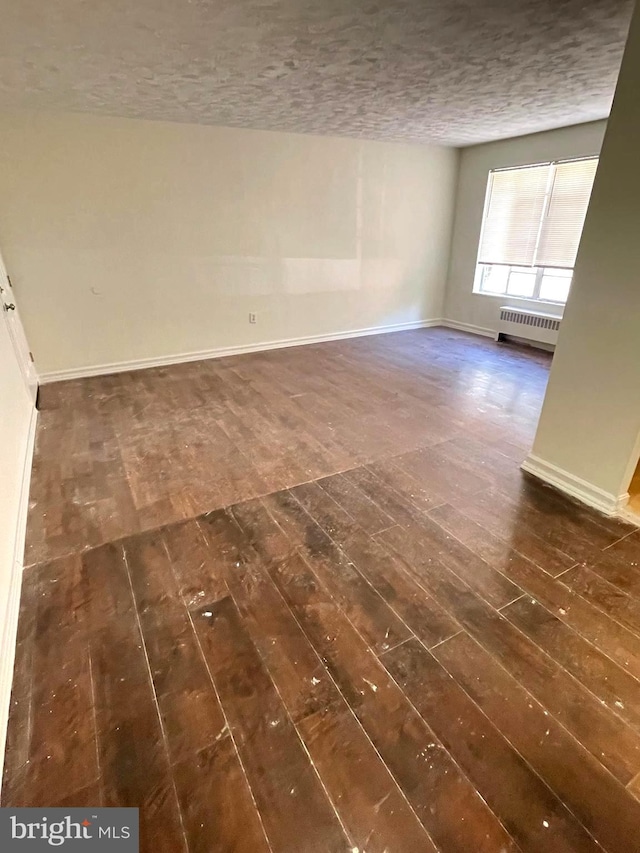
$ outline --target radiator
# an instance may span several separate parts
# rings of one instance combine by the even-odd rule
[[[511,336],[538,342],[556,345],[562,317],[531,310],[520,309],[502,305],[500,309],[500,318],[496,337],[497,341],[504,340],[506,336]]]

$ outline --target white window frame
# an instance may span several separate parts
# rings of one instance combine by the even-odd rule
[[[546,270],[558,269],[554,267],[519,267],[515,265],[503,265],[509,266],[510,270],[536,270],[536,278],[534,288],[534,295],[529,297],[511,295],[506,291],[500,293],[482,290],[482,283],[488,267],[501,265],[482,263],[478,260],[482,243],[482,232],[484,228],[488,205],[490,200],[489,178],[488,177],[483,210],[481,228],[476,256],[475,271],[473,286],[473,293],[484,296],[539,302],[545,304],[556,305],[566,305],[566,301],[543,299],[539,295],[543,276]],[[578,157],[496,168],[489,171],[489,176],[495,172],[508,171],[539,166],[556,166],[563,163],[574,162],[585,160],[599,159],[599,154]],[[549,204],[553,182],[552,177],[554,173],[550,171],[550,177],[545,196],[544,208],[539,229],[538,240],[542,231],[542,225]],[[562,268],[572,270],[571,283],[573,280],[573,268]]]
[[[473,293],[485,296],[490,296],[502,298],[517,299],[528,301],[534,301],[554,305],[565,305],[567,300],[553,300],[540,297],[540,292],[543,276],[547,270],[561,269],[554,267],[520,267],[516,265],[505,265],[476,263],[476,274],[474,282]],[[487,271],[490,266],[508,266],[509,272],[521,270],[531,271],[535,269],[536,275],[533,296],[528,296],[514,295],[507,292],[508,280],[504,291],[499,292],[482,289],[482,284]],[[573,269],[571,269],[571,282],[573,278]],[[570,268],[561,268],[567,271]]]

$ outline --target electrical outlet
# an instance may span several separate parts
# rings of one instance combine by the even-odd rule
[[[252,324],[256,324],[257,322],[257,314],[253,312],[249,312],[249,323]]]

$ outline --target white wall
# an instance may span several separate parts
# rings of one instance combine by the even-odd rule
[[[4,318],[0,314],[0,765],[3,755],[13,664],[19,588],[22,566],[26,512],[25,468],[30,465],[33,407],[23,381]]]
[[[65,114],[59,115],[13,113],[0,116],[0,243],[19,298],[27,333],[41,373],[382,326],[442,317],[459,153],[453,149]],[[249,326],[248,313],[258,313],[258,324]]]
[[[555,476],[568,491],[582,490],[582,498],[613,512],[623,499],[640,452],[640,170],[637,158],[640,150],[640,101],[637,94],[640,75],[640,10],[636,11],[632,22],[575,267],[574,281],[566,309],[529,468],[547,479]]]
[[[458,323],[471,325],[491,332],[496,331],[500,306],[505,304],[523,307],[541,308],[540,303],[508,297],[473,294],[473,285],[482,221],[488,176],[490,169],[530,164],[566,158],[598,155],[607,122],[600,121],[464,148],[461,153],[454,228],[445,307],[445,317]],[[562,314],[562,307],[548,302],[543,308],[547,313]]]

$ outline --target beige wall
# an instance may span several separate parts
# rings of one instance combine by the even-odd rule
[[[556,130],[465,148],[461,154],[454,229],[445,308],[445,317],[454,321],[492,331],[496,330],[500,306],[506,304],[518,305],[522,307],[540,307],[540,303],[502,296],[479,295],[472,292],[488,176],[490,169],[529,164],[567,158],[599,154],[606,123],[602,121],[572,126]],[[544,310],[549,313],[562,314],[562,306],[546,304]]]
[[[640,170],[637,157],[640,150],[640,103],[637,86],[640,75],[640,14],[636,12],[626,49],[577,258],[574,282],[566,310],[533,452],[534,456],[570,476],[585,481],[592,490],[600,490],[613,500],[625,492],[638,456],[640,428]]]
[[[41,373],[384,326],[441,317],[449,252],[458,155],[454,149],[74,115],[5,114],[0,117],[0,245],[20,299],[27,332]],[[258,313],[257,325],[248,324],[249,311]]]

